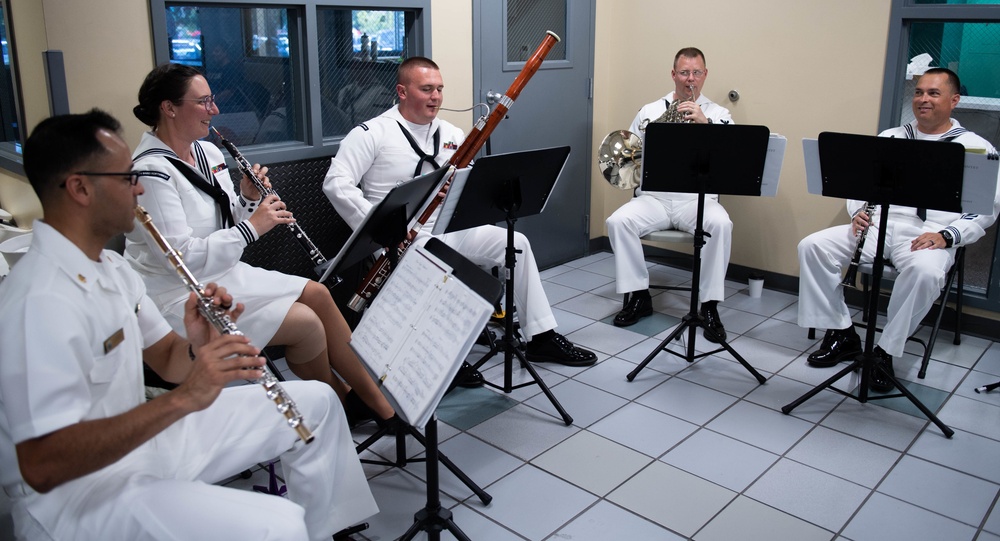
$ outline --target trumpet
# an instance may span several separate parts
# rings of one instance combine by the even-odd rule
[[[642,141],[640,136],[628,130],[617,130],[610,133],[602,142],[599,148],[597,157],[599,167],[604,177],[612,186],[624,190],[633,190],[641,185],[641,179],[639,173],[641,169]],[[690,123],[694,121],[678,110],[680,104],[687,101],[694,101],[694,86],[688,85],[689,97],[675,99],[667,108],[662,115],[655,120],[645,119],[639,126],[640,131],[644,133],[646,126],[650,123]]]
[[[134,212],[136,218],[166,256],[187,288],[198,296],[198,310],[220,334],[243,335],[222,308],[212,304],[212,300],[204,292],[204,286],[198,282],[183,262],[181,254],[174,249],[156,227],[147,211],[140,205],[136,205]],[[275,403],[279,412],[285,417],[288,425],[296,431],[303,442],[308,444],[315,438],[306,426],[295,404],[280,384],[278,379],[265,364],[261,369],[263,374],[261,378],[249,381],[259,383],[264,387],[267,397]]]
[[[844,278],[840,284],[857,290],[856,281],[859,264],[868,231],[871,225],[872,219],[872,214],[874,213],[876,205],[871,202],[866,202],[864,209],[865,214],[868,216],[868,224],[858,234],[858,239],[853,256]]]
[[[241,172],[249,178],[263,198],[276,193],[273,188],[267,188],[253,171],[252,166],[231,141],[227,140],[213,125],[211,128],[219,138],[222,144],[237,163]],[[297,222],[285,224],[293,236],[311,260],[318,275],[322,275],[328,260],[315,245]]]

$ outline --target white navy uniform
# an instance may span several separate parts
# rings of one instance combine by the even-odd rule
[[[606,221],[609,239],[614,253],[616,273],[616,292],[621,293],[649,289],[649,278],[640,237],[657,230],[676,229],[693,233],[697,222],[697,194],[645,191],[636,189],[636,196],[618,209]],[[724,300],[724,281],[730,258],[732,230],[733,225],[726,210],[719,202],[717,194],[706,194],[702,227],[709,236],[701,251],[702,261],[699,289],[701,302]],[[672,92],[665,97],[641,107],[629,130],[640,135],[644,123],[658,119],[673,101],[676,93]],[[729,110],[717,104],[702,94],[696,101],[706,117],[716,124],[733,124]]]
[[[973,243],[984,236],[985,231],[995,220],[1000,207],[1000,189],[994,198],[993,215],[962,214],[926,209],[926,221],[917,216],[917,208],[891,205],[884,249],[885,256],[900,273],[895,280],[887,311],[887,322],[877,344],[892,357],[902,356],[906,338],[912,334],[930,309],[944,284],[947,272],[953,263],[956,247]],[[798,245],[800,276],[798,324],[803,327],[827,329],[844,329],[852,324],[840,286],[842,269],[850,263],[858,242],[849,223],[822,230],[806,237]],[[979,148],[995,154],[997,150],[985,139],[961,127],[957,120],[951,119],[953,129],[943,134],[927,135],[917,131],[916,122],[884,131],[878,136],[934,140],[949,138],[969,148]],[[911,241],[923,233],[940,231],[948,229],[954,239],[953,247],[945,249],[926,249],[911,251]],[[881,207],[876,207],[867,235],[869,239],[878,239]],[[877,242],[865,242],[860,264],[872,263],[877,246]],[[847,209],[851,217],[864,208],[864,201],[848,200]]]
[[[186,416],[112,464],[40,495],[22,481],[14,445],[84,421],[113,417],[144,403],[142,351],[165,337],[171,329],[146,294],[143,280],[119,254],[105,250],[96,262],[45,222],[35,221],[31,248],[0,286],[0,310],[6,315],[0,334],[0,484],[13,501],[12,515],[18,540],[108,540],[329,539],[332,534],[378,512],[354,448],[339,400],[329,387],[319,382],[287,382],[283,384],[317,439],[305,446],[258,385],[226,388],[209,408]],[[288,499],[214,485],[251,465],[279,457],[288,488]]]
[[[373,206],[401,181],[433,171],[437,168],[419,157],[400,128],[406,128],[424,154],[434,156],[434,133],[438,132],[439,147],[434,161],[441,166],[446,165],[464,138],[464,133],[452,124],[436,118],[428,125],[409,124],[394,107],[379,116],[352,129],[343,140],[324,181],[324,191],[338,213],[352,228],[357,228]],[[518,310],[520,325],[527,339],[556,327],[556,321],[544,292],[530,244],[523,234],[515,232],[515,247],[519,250],[514,273],[514,300]],[[489,225],[441,235],[441,240],[481,267],[505,266],[506,229]],[[440,207],[418,234],[417,243],[427,242]]]
[[[221,151],[209,142],[197,141],[192,146],[200,166],[190,172],[199,172],[206,181],[214,180],[226,195],[235,225],[225,225],[215,200],[197,187],[166,157],[175,154],[151,132],[146,132],[134,153],[133,171],[151,171],[156,175],[141,177],[144,193],[137,198],[171,246],[182,254],[184,263],[200,283],[216,282],[224,287],[247,308],[239,321],[239,328],[258,348],[268,344],[285,318],[290,307],[300,297],[308,279],[254,267],[240,261],[244,249],[259,237],[248,219],[259,201],[249,201],[237,195]],[[140,226],[126,235],[125,257],[143,277],[151,297],[176,332],[184,334],[183,311],[188,292],[173,267]]]

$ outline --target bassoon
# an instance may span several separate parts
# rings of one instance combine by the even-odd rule
[[[505,94],[500,96],[496,107],[488,117],[481,117],[449,161],[451,177],[457,170],[468,166],[495,128],[504,117],[526,84],[538,70],[546,56],[560,39],[558,35],[548,30],[545,37],[509,87]],[[388,249],[378,259],[349,302],[348,307],[355,311],[361,311],[364,307],[377,293],[392,271]],[[432,200],[420,216],[410,233],[397,249],[400,256],[408,248],[416,234],[443,202],[444,196],[439,192]]]

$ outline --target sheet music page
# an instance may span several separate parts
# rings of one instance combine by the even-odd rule
[[[822,175],[819,158],[818,138],[802,138],[808,192],[817,195],[822,195]]]
[[[779,180],[781,170],[787,141],[785,137],[775,133],[771,133],[769,137],[762,180],[761,192],[761,196],[770,197],[776,196]]]
[[[488,302],[455,277],[451,276],[434,286],[439,294],[429,299],[421,318],[394,362],[392,370],[384,382],[385,388],[390,392],[413,426],[422,428],[427,422],[475,341],[476,337],[485,324],[492,308]]]
[[[368,369],[384,388],[400,416],[408,423],[418,428],[425,426],[471,348],[493,309],[491,304],[451,274],[451,268],[419,245],[407,251],[397,268],[367,311],[352,337],[351,346]]]
[[[429,297],[436,294],[435,284],[443,279],[452,269],[438,260],[431,260],[426,252],[419,249],[409,249],[405,254],[372,304],[365,312],[351,339],[351,346],[377,379],[382,378],[391,369],[393,360],[422,315],[421,310]]]
[[[452,183],[440,208],[433,224],[432,234],[439,235],[444,233],[450,220],[454,213],[458,203],[461,194],[464,189],[472,169],[471,166],[456,171],[452,179]]]
[[[993,203],[996,191],[999,163],[997,155],[989,155],[985,153],[985,149],[975,149],[969,148],[965,155],[962,195],[962,212],[986,215],[993,214]]]

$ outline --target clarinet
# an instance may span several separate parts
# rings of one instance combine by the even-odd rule
[[[454,175],[457,170],[466,167],[484,144],[497,125],[502,120],[527,83],[537,71],[552,47],[562,39],[552,31],[548,31],[542,41],[509,87],[505,95],[501,96],[496,107],[488,117],[481,117],[449,161],[452,168],[448,175]],[[387,250],[377,260],[346,306],[358,313],[378,292],[389,276],[392,270]],[[444,200],[444,196],[436,195],[418,218],[410,236],[414,236],[433,214]],[[412,242],[404,239],[397,253],[401,256]],[[450,178],[446,185],[451,182]]]
[[[204,286],[198,282],[183,262],[181,254],[172,247],[152,222],[151,217],[142,206],[136,205],[134,212],[136,218],[147,231],[170,262],[187,288],[198,295],[198,310],[220,334],[243,335],[223,309],[212,304],[212,299],[204,294]],[[263,374],[261,378],[249,381],[260,384],[264,387],[267,397],[275,403],[279,412],[284,415],[289,426],[295,429],[302,441],[308,444],[315,438],[304,423],[302,417],[295,404],[282,387],[267,365],[260,367]]]
[[[248,177],[260,193],[262,198],[272,194],[276,194],[275,190],[266,187],[253,171],[250,164],[232,142],[228,141],[213,125],[212,129],[219,138],[222,144],[237,163],[242,173]],[[297,222],[293,222],[286,225],[314,265],[318,274],[322,274],[321,267],[325,267],[328,261]]]
[[[855,251],[850,264],[844,278],[840,284],[846,287],[857,289],[856,280],[859,264],[866,238],[868,230],[871,226],[872,218],[876,205],[868,201],[865,205],[864,211],[868,217],[868,225],[858,233],[858,240]]]

